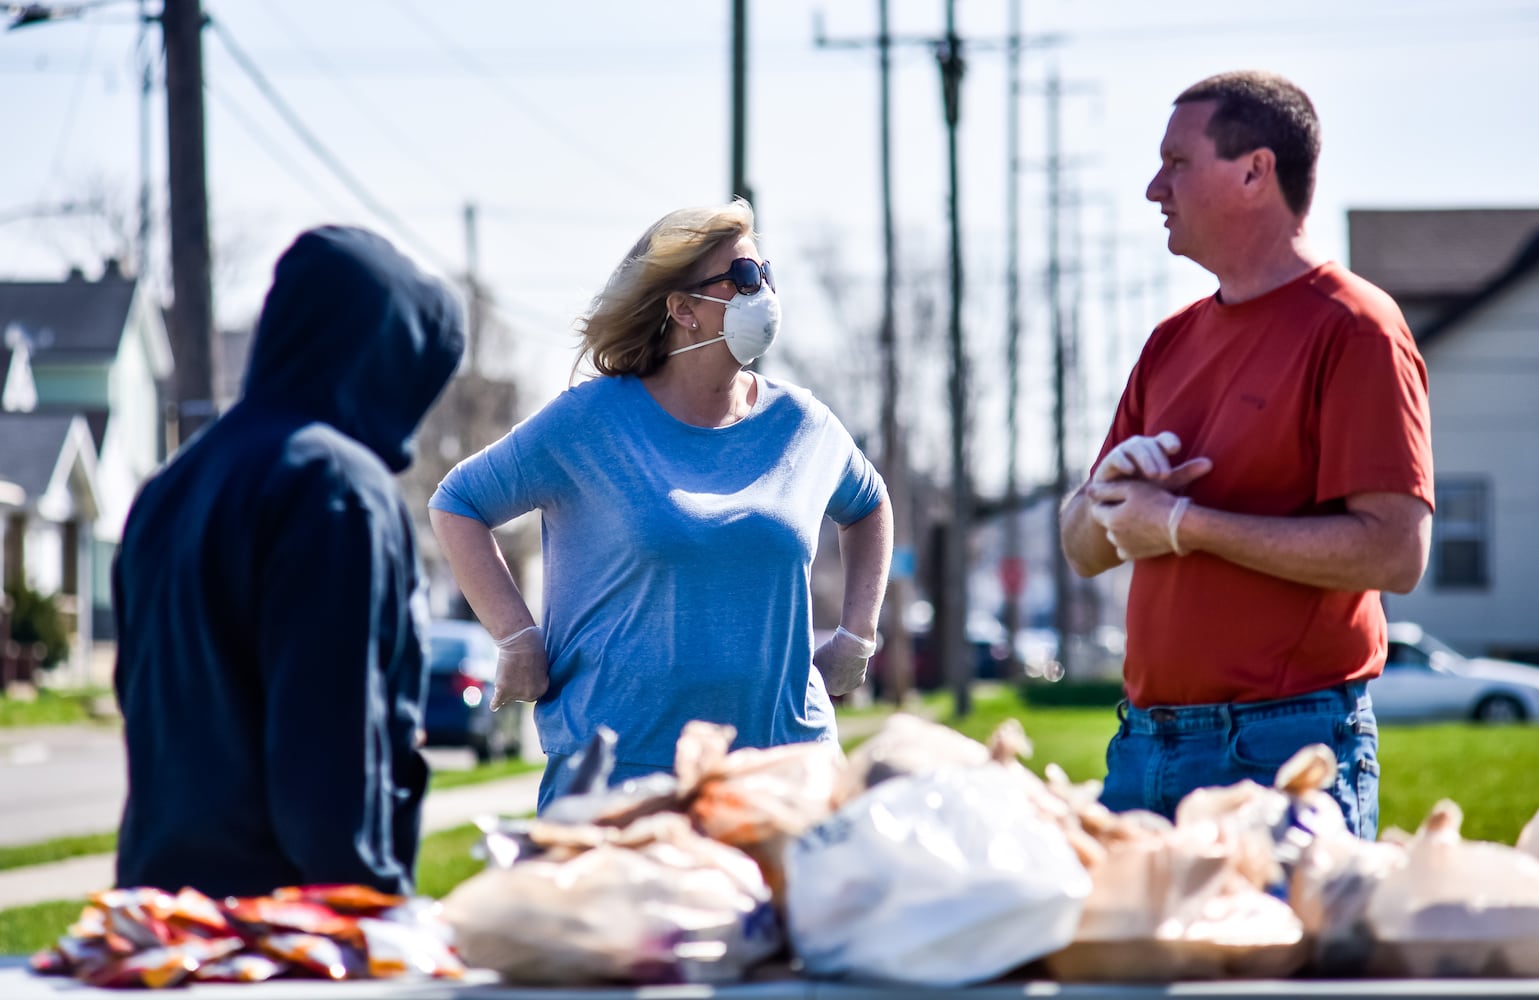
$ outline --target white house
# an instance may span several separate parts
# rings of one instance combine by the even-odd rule
[[[173,367],[169,341],[161,311],[139,284],[109,260],[98,280],[91,281],[75,270],[62,282],[0,282],[0,331],[4,331],[5,378],[0,384],[0,406],[4,412],[62,419],[79,417],[89,443],[93,517],[80,543],[91,551],[79,578],[82,599],[88,597],[92,613],[80,616],[98,637],[111,631],[109,566],[128,508],[141,484],[165,457],[163,412],[164,390]],[[24,533],[11,532],[12,544],[21,546],[18,569],[35,588],[49,593],[60,576],[50,566],[52,544],[27,545],[13,540],[47,530],[58,507],[37,506],[36,483],[24,484],[30,503],[23,509],[30,525]],[[42,461],[30,452],[32,444],[8,430],[0,435],[0,479],[18,482],[10,472],[21,463]]]
[[[1420,585],[1409,595],[1386,595],[1389,617],[1413,621],[1463,651],[1539,661],[1539,619],[1534,602],[1539,589],[1539,413],[1539,210],[1350,211],[1351,268],[1396,296],[1405,312],[1428,368],[1437,500],[1430,565]]]
[[[76,414],[9,413],[0,413],[0,567],[0,578],[7,587],[19,581],[42,593],[60,595],[62,608],[74,623],[73,670],[83,678],[93,633],[89,586],[95,571],[94,531],[99,515],[95,447],[84,416]],[[15,365],[15,355],[0,360]]]

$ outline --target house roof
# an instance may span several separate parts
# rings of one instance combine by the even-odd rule
[[[1438,315],[1418,332],[1416,340],[1423,345],[1457,325],[1472,313],[1500,294],[1510,286],[1539,270],[1539,229],[1535,229],[1528,241],[1503,269],[1482,286],[1458,301]]]
[[[1436,296],[1466,296],[1478,293],[1506,269],[1539,229],[1539,209],[1459,209],[1451,210],[1352,210],[1348,211],[1349,263],[1352,271],[1399,299]]]
[[[74,275],[62,282],[0,282],[0,329],[17,323],[32,339],[33,364],[80,361],[108,361],[116,356],[134,296],[135,282],[110,266],[98,282]]]
[[[0,478],[21,487],[30,498],[37,498],[46,492],[52,481],[77,416],[68,414],[0,413]]]

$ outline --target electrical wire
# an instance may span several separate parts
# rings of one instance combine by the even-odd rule
[[[308,174],[297,162],[280,152],[281,147],[261,125],[238,104],[230,93],[215,85],[211,79],[205,76],[204,88],[221,106],[226,113],[248,134],[270,159],[299,184],[318,206],[330,212],[337,212],[337,206],[320,195],[319,188],[312,175]]]
[[[455,191],[465,191],[467,186],[448,176],[439,164],[434,163],[421,153],[422,143],[417,139],[407,135],[374,105],[363,98],[358,92],[339,72],[333,63],[311,44],[282,10],[280,3],[271,0],[257,5],[295,42],[297,48],[320,73],[332,82],[351,104],[371,120],[374,125],[391,140],[397,151],[411,159],[440,186]]]
[[[69,146],[91,60],[93,56],[99,34],[99,25],[92,21],[88,35],[84,53],[76,69],[58,141],[55,146],[48,177],[56,181],[61,178],[62,169]]]
[[[361,204],[390,227],[419,253],[446,274],[454,274],[458,271],[426,240],[420,236],[396,213],[371,193],[334,153],[309,129],[292,108],[273,87],[262,72],[233,38],[221,21],[208,16],[206,23],[251,82],[306,147]]]
[[[459,275],[460,271],[437,252],[432,245],[418,235],[394,212],[368,191],[329,148],[322,143],[275,90],[265,76],[239,45],[220,21],[209,16],[207,25],[218,37],[228,52],[262,95],[307,148],[360,203],[389,225],[416,250],[446,275]],[[542,310],[524,303],[488,299],[481,304],[513,329],[522,328],[522,324],[513,321],[507,309],[511,307],[547,322],[552,318]]]
[[[536,103],[529,101],[510,87],[470,50],[445,33],[439,25],[416,9],[408,0],[395,0],[395,4],[409,20],[433,37],[458,63],[472,71],[524,115],[533,120],[553,136],[629,186],[634,193],[650,196],[655,193],[644,190],[637,183],[637,173],[633,165],[617,163],[612,157],[589,144],[561,125],[559,119],[542,111]]]

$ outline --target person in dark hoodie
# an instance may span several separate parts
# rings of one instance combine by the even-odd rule
[[[114,610],[119,638],[115,685],[125,724],[129,785],[119,840],[117,885],[192,886],[213,896],[265,894],[284,884],[355,883],[394,893],[411,892],[428,767],[416,747],[424,691],[426,604],[409,513],[392,478],[413,461],[413,433],[458,366],[465,343],[459,304],[444,285],[422,273],[384,239],[363,229],[328,227],[304,232],[281,257],[256,330],[242,397],[147,483],[131,508],[113,573]]]

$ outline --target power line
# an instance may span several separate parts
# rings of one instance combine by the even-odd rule
[[[321,197],[312,176],[295,161],[280,152],[280,146],[265,129],[240,106],[229,93],[215,86],[211,80],[205,77],[205,90],[214,97],[237,124],[241,126],[263,151],[310,195],[319,206],[334,212],[337,207]]]
[[[209,17],[207,23],[239,67],[305,146],[361,204],[391,227],[420,253],[446,273],[455,273],[456,269],[392,210],[370,192],[304,123],[272,86],[261,71],[232,37],[221,21]]]
[[[395,4],[409,20],[428,33],[459,62],[496,90],[522,113],[540,125],[553,136],[594,163],[625,182],[635,193],[646,194],[636,183],[637,172],[634,165],[618,163],[606,153],[595,148],[561,125],[559,119],[548,114],[508,86],[472,51],[445,33],[437,23],[420,12],[407,0],[395,0]]]
[[[310,130],[275,90],[219,21],[209,18],[208,25],[218,36],[227,50],[269,103],[306,147],[358,201],[392,227],[416,250],[447,275],[457,274],[460,270],[444,258],[397,215],[371,194],[342,163]],[[525,303],[492,301],[485,304],[513,329],[522,325],[513,321],[506,308],[511,307],[549,321],[550,315]]]
[[[76,69],[72,86],[58,141],[55,148],[48,177],[54,181],[59,178],[79,108],[85,80],[91,59],[94,54],[96,43],[99,33],[99,26],[93,23],[90,28],[84,53]]]
[[[374,105],[363,98],[336,69],[335,65],[309,42],[281,9],[281,4],[276,2],[257,4],[295,42],[298,49],[319,72],[330,80],[352,105],[369,118],[377,128],[393,142],[397,152],[409,157],[441,186],[463,192],[467,186],[452,178],[447,178],[440,166],[421,154],[422,144],[419,139],[408,136]]]

